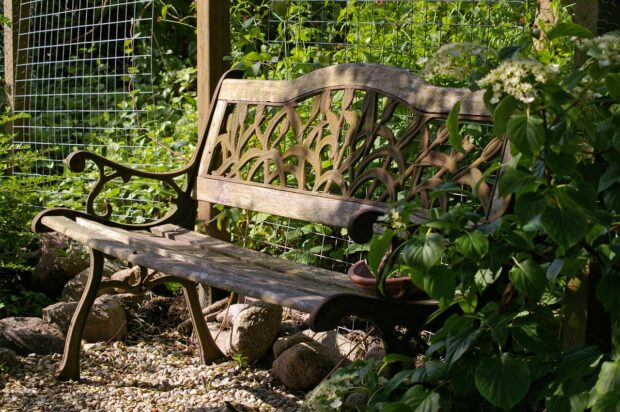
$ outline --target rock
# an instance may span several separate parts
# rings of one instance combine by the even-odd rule
[[[328,346],[335,347],[337,346],[337,338],[338,334],[337,334],[336,330],[332,330],[324,332],[315,332],[309,329],[300,332],[317,342]]]
[[[293,390],[308,390],[314,388],[337,365],[341,358],[339,352],[334,348],[315,342],[302,342],[286,350],[274,361],[273,368],[276,374],[285,386]]]
[[[337,333],[336,329],[324,332],[315,332],[309,329],[301,332],[303,334],[311,338],[315,341],[330,347],[337,348],[340,352],[341,355],[346,357],[350,360],[354,360],[359,357],[356,348],[356,344],[342,334]]]
[[[251,304],[239,313],[233,322],[230,345],[232,352],[246,359],[249,364],[255,363],[268,351],[277,335],[282,319],[282,308],[279,306],[259,301]]]
[[[365,410],[368,402],[369,397],[368,393],[362,392],[352,392],[346,396],[342,406],[342,410]]]
[[[33,353],[43,355],[62,352],[64,344],[63,334],[55,327],[45,322],[39,318],[17,317],[0,319],[0,347],[11,349],[20,355],[26,355]]]
[[[146,301],[150,298],[144,294],[122,293],[118,294],[112,295],[113,298],[122,305],[125,310],[135,310]]]
[[[301,332],[290,336],[281,337],[277,339],[274,343],[272,348],[275,359],[276,358],[281,355],[284,351],[297,344],[305,342],[313,342],[313,339]]]
[[[90,269],[86,268],[73,278],[66,283],[62,291],[60,300],[64,301],[79,301],[87,281]],[[103,281],[109,279],[110,275],[119,270],[119,265],[106,260],[104,266]],[[113,289],[107,288],[109,289],[100,289],[98,292],[98,296],[113,293]]]
[[[222,323],[224,328],[228,327],[238,315],[241,311],[248,307],[248,304],[231,304],[228,308],[223,310],[217,314],[216,319],[218,322]]]
[[[220,349],[224,354],[229,356],[233,354],[231,350],[230,344],[231,330],[220,330],[220,325],[212,322],[213,323],[208,323],[208,327],[211,333],[213,338]]]
[[[127,334],[127,318],[124,310],[120,303],[111,296],[105,295],[96,299],[87,320],[84,330],[83,339],[89,342],[124,340]],[[73,315],[77,307],[77,302],[59,302],[43,309],[43,320],[54,325],[66,335]]]
[[[378,345],[373,345],[375,346],[370,347],[368,351],[364,354],[364,359],[374,359],[381,360],[386,356],[386,352],[384,348],[382,346]]]
[[[0,371],[2,368],[2,366],[10,368],[16,366],[19,362],[16,356],[16,352],[12,350],[7,348],[0,347]]]
[[[71,245],[67,238],[57,233],[44,233],[41,237],[41,254],[32,276],[30,287],[34,290],[42,292],[51,297],[58,297],[66,283],[77,275],[89,265],[83,254],[71,249]]]

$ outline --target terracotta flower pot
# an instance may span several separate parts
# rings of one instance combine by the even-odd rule
[[[352,282],[369,295],[377,296],[377,281],[370,270],[365,260],[361,260],[352,265],[346,273]],[[384,292],[387,297],[398,299],[404,299],[414,295],[423,293],[424,292],[414,285],[410,277],[392,277],[386,279],[384,286]]]

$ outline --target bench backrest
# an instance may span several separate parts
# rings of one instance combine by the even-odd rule
[[[507,154],[505,139],[480,140],[466,138],[463,144],[466,153],[459,153],[449,146],[445,120],[455,103],[461,102],[460,118],[467,121],[489,123],[490,117],[484,105],[481,92],[431,86],[406,70],[375,64],[345,64],[320,69],[291,81],[245,80],[234,78],[224,78],[215,97],[206,136],[200,141],[196,160],[199,166],[192,197],[197,200],[345,228],[352,213],[367,209],[386,210],[389,204],[402,199],[417,201],[421,210],[430,207],[434,199],[429,193],[442,184],[453,183],[476,193],[489,220],[503,212],[504,204],[494,192],[493,178],[483,175],[486,169]],[[447,191],[433,204],[445,206],[451,199]]]

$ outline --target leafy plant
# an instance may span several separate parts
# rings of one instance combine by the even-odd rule
[[[402,370],[374,392],[369,401],[368,410],[486,410],[545,409],[551,411],[615,410],[619,400],[618,348],[620,333],[619,276],[619,238],[620,148],[618,134],[620,127],[620,38],[615,32],[595,38],[586,29],[565,21],[548,31],[544,49],[533,48],[531,41],[499,52],[501,63],[476,83],[487,90],[485,99],[494,119],[494,135],[500,136],[507,132],[511,140],[512,159],[503,168],[499,184],[500,195],[513,197],[511,208],[498,220],[486,223],[469,201],[461,202],[446,212],[431,209],[428,221],[412,228],[404,224],[413,205],[402,204],[386,219],[387,231],[371,244],[370,255],[382,256],[390,239],[400,236],[406,240],[398,250],[403,260],[393,264],[402,273],[409,273],[414,283],[440,302],[437,315],[444,314],[443,324],[430,339],[425,367]],[[583,64],[575,65],[563,58],[568,43],[588,56]],[[598,328],[579,315],[588,307],[590,319],[598,318]],[[450,141],[455,151],[459,150],[458,124]],[[593,288],[589,303],[587,288]]]

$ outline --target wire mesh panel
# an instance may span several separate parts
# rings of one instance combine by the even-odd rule
[[[319,66],[345,62],[378,62],[419,71],[425,59],[443,45],[455,42],[473,42],[497,49],[514,42],[527,26],[533,23],[536,10],[536,1],[530,0],[280,0],[268,0],[259,8],[255,9],[258,13],[251,17],[247,8],[242,7],[243,1],[236,2],[241,20],[236,25],[245,38],[264,43],[253,53],[237,56],[244,64],[252,66],[256,74],[263,73],[269,77],[296,77]],[[252,30],[257,26],[256,18],[261,15],[265,16],[262,30],[266,32],[264,37],[257,36]],[[243,40],[234,46],[247,49]]]
[[[140,166],[144,122],[148,120],[146,104],[152,98],[152,0],[68,0],[62,1],[24,0],[22,4],[18,23],[19,40],[17,72],[22,74],[16,81],[15,111],[30,116],[14,126],[20,140],[36,150],[41,158],[28,173],[49,178],[63,174],[63,159],[72,151],[86,148],[114,158],[131,159],[131,163]],[[62,199],[63,187],[67,188],[66,193],[79,201],[82,178],[67,176],[55,183],[50,179],[40,186],[41,203],[46,205],[57,203],[67,205],[67,199]]]

